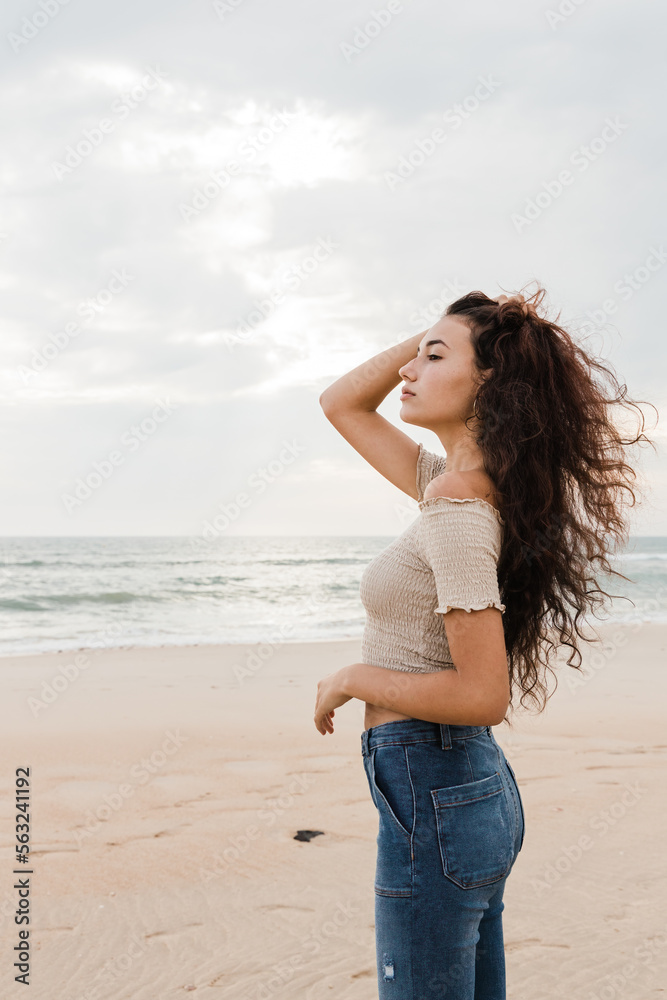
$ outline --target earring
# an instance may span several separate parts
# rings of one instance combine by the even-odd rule
[[[478,413],[477,410],[477,397],[478,399],[477,395],[474,400],[473,407],[474,416],[479,420],[481,420],[482,419]]]

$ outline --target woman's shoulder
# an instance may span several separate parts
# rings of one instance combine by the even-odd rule
[[[427,487],[434,478],[443,473],[446,467],[446,460],[445,456],[440,455],[425,448],[423,444],[419,442],[419,451],[417,461],[417,470],[416,481],[418,496],[418,501],[424,500],[424,493]]]
[[[428,506],[431,501],[449,501],[455,504],[472,504],[476,503],[484,505],[495,513],[498,519],[503,523],[500,513],[494,483],[484,470],[474,470],[470,472],[458,472],[444,471],[433,477],[425,487],[420,506]],[[440,505],[447,510],[447,503]]]

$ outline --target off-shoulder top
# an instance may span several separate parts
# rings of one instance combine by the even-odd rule
[[[461,499],[442,497],[423,498],[427,484],[444,471],[447,459],[425,449],[420,442],[416,478],[420,513],[404,532],[366,566],[360,581],[360,596],[366,612],[366,621],[362,641],[362,662],[394,669],[424,673],[454,668],[446,633],[444,616],[451,608],[463,608],[468,612],[492,606],[504,613],[505,606],[500,599],[497,572],[504,522],[497,508],[480,498]]]

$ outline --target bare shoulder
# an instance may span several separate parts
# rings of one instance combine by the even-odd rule
[[[424,493],[424,499],[430,499],[440,496],[455,499],[482,499],[498,509],[495,487],[491,478],[484,471],[462,472],[451,472],[445,471],[429,482]]]

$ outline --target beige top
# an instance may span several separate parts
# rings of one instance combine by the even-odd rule
[[[367,565],[360,582],[360,596],[366,612],[366,623],[362,640],[362,662],[394,669],[424,673],[453,668],[443,615],[453,607],[471,611],[493,606],[504,612],[506,606],[500,602],[497,572],[504,522],[496,508],[481,498],[460,499],[443,497],[423,498],[427,484],[444,471],[447,459],[418,445],[417,484],[420,514],[402,534]]]

